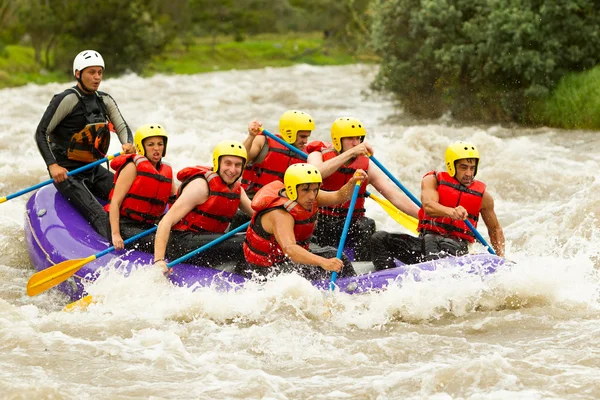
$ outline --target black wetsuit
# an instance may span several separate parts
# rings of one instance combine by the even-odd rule
[[[460,256],[468,253],[468,242],[458,238],[445,237],[438,234],[427,232],[422,233],[418,238],[407,234],[402,234],[390,233],[383,231],[379,231],[371,236],[371,246],[372,260],[376,270],[380,270],[395,267],[394,259],[397,259],[405,264],[413,264],[425,261],[429,261],[449,256]]]
[[[368,217],[364,216],[357,218],[352,218],[350,226],[347,234],[346,247],[354,248],[354,261],[371,261],[369,242],[371,237],[376,232],[376,224],[374,220]],[[320,214],[313,239],[321,246],[329,246],[338,247],[345,222],[345,217],[340,217]]]
[[[121,143],[133,143],[133,137],[113,98],[106,93],[102,92],[86,95],[76,86],[53,97],[44,114],[36,130],[35,139],[39,150],[47,166],[56,164],[70,171],[85,165],[85,162],[74,161],[67,158],[67,150],[72,136],[83,129],[88,124],[110,120],[113,124]],[[55,183],[57,189],[90,223],[96,231],[109,240],[111,235],[108,219],[108,215],[96,198],[107,200],[113,184],[113,173],[101,166],[97,166],[91,169],[69,177],[65,182]]]
[[[238,263],[244,259],[243,248],[243,243],[245,239],[245,233],[239,233],[218,244],[211,247],[186,261],[188,263],[214,268],[218,268],[227,263]],[[219,238],[223,234],[207,233],[200,233],[188,231],[184,231],[172,230],[170,236],[167,246],[166,253],[169,260],[172,261],[193,251]]]

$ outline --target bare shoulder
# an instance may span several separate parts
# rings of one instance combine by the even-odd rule
[[[494,206],[494,200],[490,193],[487,191],[485,191],[482,197],[482,209],[484,209],[493,210]]]
[[[436,189],[438,185],[437,179],[435,175],[431,174],[424,177],[423,178],[421,183],[421,187],[425,189]]]

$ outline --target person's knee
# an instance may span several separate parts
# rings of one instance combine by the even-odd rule
[[[389,235],[389,233],[385,231],[377,231],[370,236],[370,239],[371,247],[378,247],[383,245],[387,242]]]
[[[376,224],[374,220],[370,218],[366,217],[362,217],[364,218],[360,218],[357,222],[357,227],[360,232],[364,234],[373,234],[376,230]]]

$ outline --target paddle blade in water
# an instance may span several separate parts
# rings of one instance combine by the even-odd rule
[[[90,295],[88,295],[74,302],[69,304],[63,308],[63,311],[68,312],[81,311],[85,311],[89,305],[96,302],[94,298]]]
[[[30,278],[27,284],[27,294],[30,296],[34,296],[47,290],[65,281],[84,265],[94,260],[97,256],[93,255],[83,259],[68,260],[60,263],[36,273]]]

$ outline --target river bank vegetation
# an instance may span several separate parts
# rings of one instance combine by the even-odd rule
[[[32,83],[69,81],[72,56],[84,48],[98,49],[108,64],[107,77],[130,71],[145,76],[160,73],[186,74],[221,70],[286,66],[298,63],[326,65],[366,62],[377,63],[381,68],[371,88],[392,96],[405,111],[420,118],[437,118],[444,115],[466,122],[541,125],[573,129],[600,129],[600,117],[596,111],[600,102],[600,34],[597,30],[600,20],[600,6],[595,0],[518,0],[510,3],[494,0],[158,0],[123,2],[119,0],[0,0],[0,88]]]

